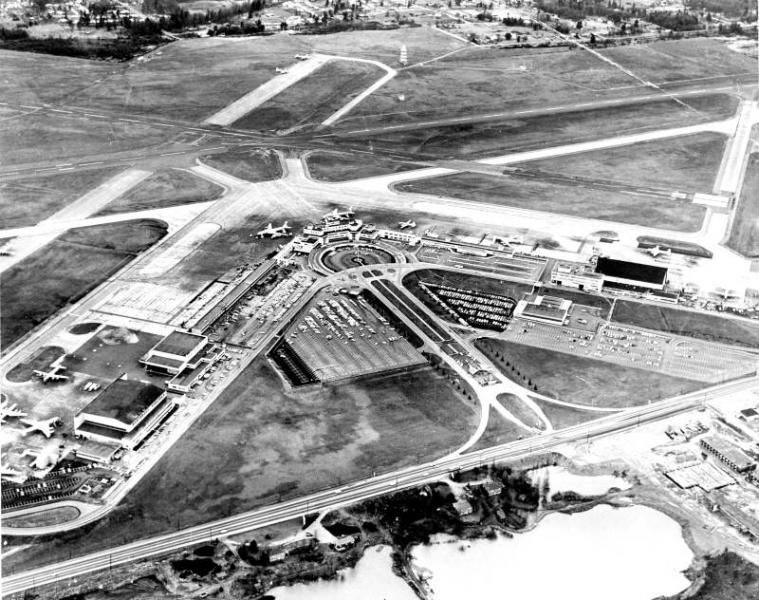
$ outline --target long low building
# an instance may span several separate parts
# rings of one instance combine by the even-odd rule
[[[147,382],[127,379],[123,376],[103,389],[88,405],[74,416],[75,435],[98,442],[117,445],[130,449],[138,445],[174,408],[174,403],[168,398],[168,394],[164,389]]]

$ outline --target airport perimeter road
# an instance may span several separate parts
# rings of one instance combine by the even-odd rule
[[[2,593],[5,596],[126,563],[168,553],[215,538],[243,533],[301,516],[310,512],[332,509],[441,478],[458,469],[469,469],[485,463],[520,459],[547,452],[563,444],[610,434],[668,417],[734,393],[759,388],[759,378],[755,376],[722,384],[643,407],[629,410],[585,424],[506,444],[463,456],[454,456],[315,493],[307,496],[167,534],[108,549],[4,578]]]

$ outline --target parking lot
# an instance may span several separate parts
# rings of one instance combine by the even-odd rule
[[[577,355],[617,364],[659,372],[667,375],[705,382],[716,382],[750,373],[755,369],[755,360],[746,354],[720,345],[703,342],[612,324],[599,319],[595,320],[596,330],[588,330],[590,322],[583,324],[583,328],[551,325],[515,318],[503,333],[496,336],[505,340]]]
[[[321,381],[332,381],[379,372],[399,369],[427,363],[424,357],[361,297],[322,291],[301,312],[288,329],[284,338],[296,353]]]

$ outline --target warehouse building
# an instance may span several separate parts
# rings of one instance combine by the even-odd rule
[[[94,441],[109,444],[114,444],[130,449],[138,445],[174,408],[174,403],[170,401],[165,390],[150,383],[128,379],[124,375],[105,388],[84,408],[74,417],[75,434]]]
[[[603,276],[604,285],[644,291],[649,290],[663,290],[667,280],[668,268],[644,263],[614,259],[607,257],[598,257],[595,272]]]
[[[191,369],[197,367],[200,360],[204,355],[209,340],[206,336],[178,331],[173,331],[152,348],[140,361],[149,373],[175,376],[189,367]]]
[[[700,439],[700,446],[704,452],[713,456],[738,473],[746,473],[755,469],[756,464],[754,460],[750,457],[741,449],[724,439],[717,436],[710,436]]]

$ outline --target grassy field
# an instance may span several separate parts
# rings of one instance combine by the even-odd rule
[[[560,405],[537,399],[533,399],[539,407],[540,407],[555,429],[562,429],[597,419],[604,414],[585,410],[581,410],[570,407]]]
[[[269,131],[292,128],[312,127],[317,125],[382,76],[385,72],[379,67],[372,64],[344,61],[329,61],[313,73],[290,86],[237,121],[232,125],[238,128]]]
[[[385,124],[407,120],[472,112],[532,108],[612,97],[624,97],[653,92],[638,81],[589,53],[578,50],[554,49],[489,49],[471,48],[434,63],[403,71],[383,89],[383,94],[374,95],[359,106],[352,120],[354,125]],[[668,89],[704,84],[702,79],[712,77],[730,86],[734,75],[747,75],[755,71],[751,58],[731,51],[722,41],[695,39],[623,47],[601,51],[649,81],[665,84]],[[399,94],[404,94],[405,101],[398,101]]]
[[[636,185],[643,183],[647,186],[659,187],[671,190],[711,193],[715,177],[720,165],[726,137],[716,133],[701,133],[693,135],[649,142],[530,162],[519,165],[522,169],[554,173],[570,176],[606,180]]]
[[[754,153],[750,156],[736,213],[734,219],[730,236],[727,243],[728,247],[750,258],[759,258],[759,153]]]
[[[612,321],[705,340],[754,348],[759,347],[759,322],[745,319],[739,319],[675,308],[667,306],[641,303],[623,300],[617,300],[612,316]]]
[[[0,344],[6,348],[69,303],[75,302],[140,253],[165,235],[166,226],[160,222],[149,220],[136,220],[119,223],[70,230],[1,274],[0,281],[3,297],[0,328]]]
[[[10,103],[29,104],[59,101],[90,86],[93,81],[108,76],[114,72],[125,68],[126,65],[57,56],[0,50],[0,78],[3,82],[3,100]]]
[[[78,517],[80,513],[78,509],[72,506],[55,508],[28,515],[16,517],[12,517],[6,516],[3,520],[4,525],[10,527],[36,527],[53,525],[70,521]]]
[[[48,161],[66,162],[66,157],[92,157],[93,161],[101,160],[104,154],[142,148],[147,152],[151,148],[168,141],[170,134],[167,130],[147,125],[123,122],[113,119],[95,119],[82,116],[73,118],[57,116],[48,112],[38,111],[4,120],[0,133],[0,148],[3,148],[3,163],[8,164]]]
[[[406,182],[394,186],[399,191],[457,198],[472,201],[561,214],[577,217],[596,219],[689,232],[697,231],[701,226],[705,212],[705,208],[686,201],[677,201],[666,198],[590,189],[586,187],[549,184],[534,180],[528,180],[478,173],[458,173],[444,176]]]
[[[168,207],[191,203],[210,201],[218,198],[224,193],[224,188],[184,170],[176,169],[164,169],[154,173],[118,198],[112,201],[102,210],[98,214],[99,216],[120,213]]]
[[[35,178],[7,181],[0,184],[0,227],[5,228],[31,226],[48,217],[99,185],[120,170],[118,169],[102,169],[98,170],[87,170]]]
[[[212,167],[230,174],[241,179],[253,182],[266,181],[281,178],[283,171],[278,154],[272,150],[247,150],[245,151],[231,151],[218,154],[211,154],[203,157],[201,161]]]
[[[361,143],[363,149],[369,141],[375,148],[398,152],[404,150],[421,158],[485,157],[543,147],[547,145],[559,145],[691,124],[732,116],[737,106],[736,99],[723,93],[693,97],[688,100],[700,113],[695,114],[670,100],[652,100],[648,102],[594,109],[572,110],[536,116],[437,126],[375,134],[361,134],[337,140],[340,144]],[[389,125],[398,124],[395,119]],[[361,127],[369,123],[360,123]]]
[[[640,405],[699,388],[703,384],[680,378],[672,377],[641,369],[632,368],[568,354],[490,338],[481,338],[477,343],[477,347],[490,356],[491,349],[496,349],[508,358],[520,371],[538,387],[537,391],[547,396],[578,404],[603,407],[622,408]],[[501,370],[504,375],[511,377],[513,373],[497,360],[492,363]]]
[[[261,357],[239,376],[112,513],[92,527],[57,536],[38,551],[23,553],[16,563],[28,568],[35,564],[170,530],[243,511],[370,475],[440,456],[462,445],[477,428],[478,415],[473,405],[464,402],[441,377],[429,369],[405,375],[361,381],[336,388],[326,387],[296,392],[284,392],[279,378]]]
[[[419,168],[423,165],[400,162],[396,160],[380,156],[368,154],[359,154],[348,152],[315,151],[308,154],[307,161],[308,170],[313,178],[321,181],[338,182],[361,178],[391,174]]]
[[[471,453],[486,449],[496,445],[502,444],[533,435],[531,432],[518,426],[512,422],[504,418],[498,413],[491,411],[487,427],[478,441],[472,447],[467,453]]]
[[[512,394],[502,394],[498,396],[498,401],[519,420],[526,425],[538,428],[543,430],[542,422],[532,410],[518,397]]]

